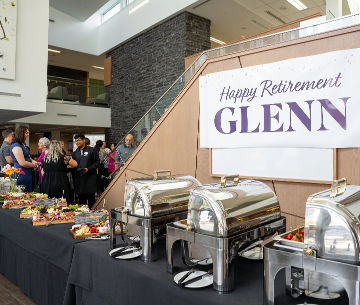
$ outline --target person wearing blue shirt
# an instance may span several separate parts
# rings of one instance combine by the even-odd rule
[[[38,162],[35,161],[30,158],[30,153],[28,149],[25,144],[26,140],[29,136],[29,130],[27,126],[19,126],[15,131],[15,132],[10,149],[10,155],[14,163],[14,167],[22,169],[24,171],[25,175],[20,174],[17,181],[17,185],[25,185],[25,192],[32,192],[32,171],[38,166]]]

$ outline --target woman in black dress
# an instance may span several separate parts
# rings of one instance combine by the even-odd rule
[[[41,165],[43,172],[43,178],[42,182],[41,187],[42,192],[48,194],[49,198],[60,198],[64,196],[67,201],[67,205],[72,204],[72,200],[71,191],[67,174],[67,164],[73,167],[77,167],[77,162],[70,157],[64,155],[59,141],[53,139],[50,144],[49,151],[43,159]]]

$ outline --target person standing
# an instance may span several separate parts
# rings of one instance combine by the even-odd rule
[[[125,138],[125,142],[124,144],[120,144],[117,148],[117,153],[115,157],[116,165],[116,170],[119,166],[121,167],[125,163],[126,159],[130,157],[130,155],[134,152],[137,147],[138,146],[133,145],[134,139],[132,135],[130,134],[128,134]]]
[[[72,158],[76,161],[78,165],[75,177],[75,194],[78,194],[80,204],[88,204],[91,209],[95,202],[95,194],[97,187],[97,169],[99,165],[99,156],[95,149],[89,146],[85,146],[85,137],[83,133],[79,133],[74,136],[75,143],[78,147],[72,154]]]
[[[50,198],[60,198],[64,196],[66,199],[68,205],[73,203],[71,194],[71,190],[67,174],[68,170],[66,165],[70,165],[72,167],[77,167],[77,162],[70,157],[70,159],[67,158],[62,149],[60,143],[56,140],[52,140],[50,144],[48,152],[42,161],[41,166],[44,172],[41,187],[42,192],[48,194]]]
[[[115,148],[117,144],[116,143],[112,143],[110,147],[110,153],[107,153],[108,157],[108,172],[111,173],[115,171],[115,158],[116,152]]]
[[[43,159],[48,152],[50,143],[50,141],[48,138],[44,137],[42,138],[40,138],[38,142],[38,147],[42,152],[39,158],[38,159],[39,165],[38,169],[39,171],[39,175],[40,183],[42,182],[42,178],[41,163]]]
[[[19,175],[17,182],[18,185],[25,185],[25,192],[32,192],[32,173],[33,169],[37,167],[38,163],[30,158],[30,153],[28,149],[25,144],[26,140],[29,136],[29,130],[27,126],[19,126],[15,131],[15,132],[10,149],[10,155],[14,163],[14,167],[22,169],[25,173],[25,175]]]
[[[107,177],[109,176],[109,172],[108,170],[109,164],[108,160],[110,155],[111,155],[111,151],[110,149],[106,147],[106,143],[104,140],[103,143],[102,149],[103,149],[105,153],[103,162],[104,166],[104,171],[103,176]],[[109,180],[107,178],[103,178],[104,189],[106,189],[109,184]],[[100,158],[100,163],[102,160],[100,156]]]
[[[0,154],[1,166],[2,168],[9,164],[13,167],[14,163],[10,155],[10,147],[12,142],[13,136],[13,131],[9,129],[7,129],[2,132],[2,135],[4,139],[4,140],[0,148]]]
[[[103,161],[106,157],[106,154],[104,149],[103,148],[103,141],[101,140],[97,140],[94,148],[97,152],[99,154],[99,158],[100,162],[98,167],[97,176],[97,195],[100,196],[104,190],[105,188],[104,184],[104,180],[105,179],[101,178],[104,174],[105,170],[105,165]]]

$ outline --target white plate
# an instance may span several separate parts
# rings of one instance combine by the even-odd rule
[[[140,241],[140,237],[138,236],[134,236],[136,237],[128,237],[129,239],[135,242],[136,242]]]
[[[138,250],[140,251],[133,252],[126,255],[125,255],[118,257],[114,257],[117,259],[129,259],[138,257],[142,254],[142,250]],[[124,248],[125,247],[121,247],[114,249],[109,252],[110,257],[112,255],[110,254],[117,250]]]
[[[188,285],[189,286],[185,286],[185,288],[202,288],[213,284],[213,275],[210,275],[198,281]],[[208,273],[204,271],[197,271],[193,273],[185,280],[185,282],[196,277]],[[178,281],[189,271],[185,271],[175,275],[174,280],[177,285]]]
[[[311,297],[319,299],[335,299],[340,297],[340,294],[336,293],[331,293],[328,295],[324,292],[322,291],[311,293],[311,291],[307,290],[305,290],[305,294],[309,297]]]
[[[209,265],[213,263],[213,261],[211,257],[205,260],[199,259],[191,259],[190,261],[193,263],[198,263],[198,265]]]

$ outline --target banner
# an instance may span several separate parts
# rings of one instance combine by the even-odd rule
[[[353,147],[360,147],[360,82],[358,77],[360,69],[360,49],[352,49],[293,59],[262,65],[210,74],[200,77],[200,146],[206,148],[278,147],[336,148]]]

